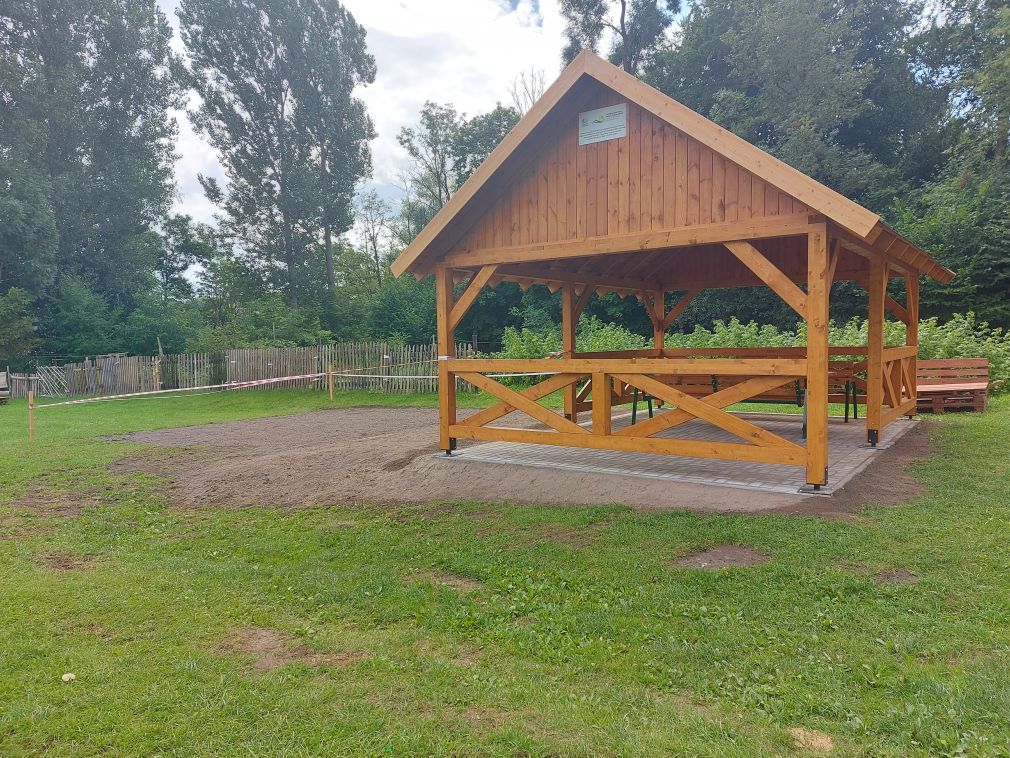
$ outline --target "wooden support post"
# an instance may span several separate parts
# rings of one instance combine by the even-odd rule
[[[829,296],[828,284],[829,264],[827,252],[827,226],[813,227],[808,235],[808,263],[806,317],[808,339],[807,352],[807,431],[806,454],[806,482],[817,487],[827,483],[827,465],[828,443],[827,429],[828,413],[828,330]]]
[[[576,350],[576,333],[578,318],[578,303],[574,284],[569,283],[564,285],[561,292],[562,306],[562,335],[564,358],[569,359],[573,358]],[[574,382],[564,388],[564,414],[567,419],[577,423],[577,397],[578,388]]]
[[[613,387],[612,380],[605,372],[594,372],[592,377],[593,381],[592,388],[592,434],[606,436],[611,435]]]
[[[886,294],[887,276],[886,264],[878,258],[870,260],[870,269],[868,285],[869,300],[868,305],[868,340],[867,373],[866,416],[867,442],[873,446],[877,445],[881,428],[883,397],[883,369],[882,356],[883,348],[884,310]]]
[[[455,357],[455,340],[451,318],[454,296],[452,271],[447,267],[441,267],[435,271],[436,289],[437,343],[437,357],[439,380],[440,438],[440,447],[448,456],[454,447],[455,440],[450,438],[449,429],[456,424],[456,385],[455,375],[448,371],[448,361]]]
[[[33,390],[28,390],[28,429],[29,443],[33,444],[35,440],[35,394]]]
[[[327,380],[329,399],[331,403],[334,401],[334,375],[332,363],[329,363],[327,370]]]
[[[665,291],[660,290],[653,293],[653,307],[650,311],[654,330],[654,348],[657,352],[657,356],[661,356],[665,341],[666,321]]]
[[[906,309],[908,316],[906,327],[906,346],[912,346],[916,347],[916,353],[908,359],[908,390],[910,398],[917,399],[917,359],[919,320],[919,278],[918,273],[906,275],[905,281],[906,285]],[[916,406],[912,406],[912,410],[908,415],[910,419],[916,413]]]

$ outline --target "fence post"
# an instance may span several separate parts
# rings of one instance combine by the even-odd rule
[[[29,443],[33,444],[35,440],[35,394],[33,390],[29,389],[28,394],[28,427]]]
[[[334,383],[333,366],[330,362],[327,369],[327,383],[328,387],[329,399],[331,403],[334,401]]]

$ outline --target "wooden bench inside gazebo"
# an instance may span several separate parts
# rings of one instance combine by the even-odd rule
[[[827,483],[828,404],[856,394],[865,399],[866,440],[874,446],[888,423],[916,412],[916,361],[919,285],[922,274],[947,284],[954,274],[887,226],[872,213],[587,51],[576,59],[393,264],[394,275],[435,276],[438,326],[441,448],[451,452],[457,439],[492,440],[790,465],[805,468],[805,481],[816,488]],[[454,330],[484,288],[508,281],[561,292],[564,354],[558,359],[520,360],[456,359]],[[665,349],[664,335],[697,294],[710,288],[748,288],[768,286],[807,323],[806,348]],[[601,353],[579,352],[575,337],[578,318],[593,294],[640,298],[654,326],[654,349]],[[859,282],[869,293],[869,333],[866,345],[828,346],[828,319],[831,284],[845,280]],[[805,402],[806,444],[784,438],[726,408],[751,398]],[[664,402],[664,412],[615,429],[613,407],[631,402],[637,392]],[[456,379],[463,379],[501,400],[461,421],[456,412]],[[732,436],[732,441],[670,438],[670,430],[699,419]],[[905,346],[884,346],[885,310],[908,325]],[[542,372],[544,380],[518,392],[490,375]],[[541,423],[541,428],[501,426],[501,419],[517,409]],[[538,402],[560,390],[564,396],[563,414]],[[903,299],[889,293],[889,282],[902,281]]]

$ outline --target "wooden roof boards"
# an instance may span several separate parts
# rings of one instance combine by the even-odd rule
[[[591,53],[583,51],[391,266],[394,274],[424,276],[440,264],[471,270],[490,264],[499,265],[490,283],[509,279],[523,284],[575,282],[622,293],[640,291],[643,286],[677,288],[679,283],[745,287],[752,277],[720,243],[729,240],[765,240],[760,246],[769,257],[776,257],[787,275],[805,278],[805,248],[797,242],[813,222],[827,223],[844,244],[835,279],[864,277],[871,258],[880,257],[897,271],[923,273],[945,284],[954,274],[885,225],[877,215],[828,188]],[[627,136],[579,146],[578,113],[627,102]]]

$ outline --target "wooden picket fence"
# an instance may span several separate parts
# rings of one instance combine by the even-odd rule
[[[41,397],[71,397],[115,395],[169,389],[181,389],[322,373],[333,370],[335,388],[343,390],[368,390],[399,394],[437,391],[437,350],[434,344],[398,345],[378,341],[339,343],[300,347],[252,349],[156,356],[105,355],[59,366],[40,366],[35,375],[11,374],[12,397],[26,397],[30,388]],[[263,388],[292,387],[326,389],[326,377],[318,377],[273,383]],[[457,348],[458,357],[472,357],[476,354],[471,343],[461,343]],[[460,391],[470,390],[470,385],[461,382]]]

